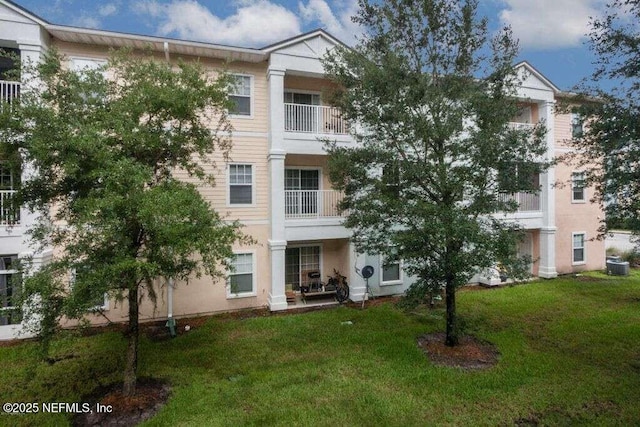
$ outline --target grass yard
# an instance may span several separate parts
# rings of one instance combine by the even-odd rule
[[[596,274],[581,278],[564,278],[493,290],[460,292],[457,308],[467,332],[496,344],[501,354],[498,365],[486,371],[471,371],[433,366],[416,345],[417,336],[444,328],[444,310],[421,309],[407,314],[389,303],[363,310],[344,307],[310,313],[234,320],[216,318],[171,341],[155,342],[141,339],[140,375],[167,379],[173,387],[169,403],[147,425],[221,425],[392,425],[640,425],[640,272],[634,271],[631,278],[612,278]],[[77,402],[99,384],[120,381],[125,342],[117,332],[79,338],[70,333],[54,343],[52,356],[60,360],[52,365],[36,362],[37,347],[32,343],[0,348],[0,402]],[[64,415],[39,414],[32,417],[0,414],[0,425],[63,425],[70,420]]]

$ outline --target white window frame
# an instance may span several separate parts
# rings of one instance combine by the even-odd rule
[[[324,266],[323,262],[324,254],[324,244],[321,242],[317,243],[302,243],[287,245],[287,249],[299,248],[318,247],[319,249],[319,271],[321,275],[320,281],[322,279],[322,275],[324,271]],[[302,271],[300,260],[298,260],[300,269],[298,273],[301,274],[303,270]],[[300,285],[302,285],[303,278],[301,275],[300,280],[301,280]],[[286,270],[285,273],[286,276]]]
[[[0,270],[0,274],[5,275],[13,275],[18,274],[18,270],[16,269],[11,269],[7,270]],[[6,307],[0,307],[0,315],[1,315],[6,311],[16,310],[16,306],[8,306]],[[2,257],[15,257],[14,261],[18,262],[19,258],[16,254],[3,254]],[[7,326],[14,326],[17,324],[11,324],[9,325],[4,325]]]
[[[253,290],[250,292],[233,293],[231,289],[230,279],[233,274],[229,269],[227,272],[226,285],[227,299],[235,299],[253,297],[257,297],[257,261],[256,250],[254,249],[252,250],[243,250],[233,251],[233,255],[245,255],[250,254],[252,257],[252,286]]]
[[[586,244],[587,240],[586,236],[586,232],[583,231],[579,232],[572,232],[571,244],[572,252],[571,256],[572,260],[572,265],[585,265],[587,258],[587,253]],[[578,235],[583,235],[583,244],[582,248],[574,246],[574,238]],[[575,249],[583,249],[583,260],[579,261],[575,261]]]
[[[237,72],[233,72],[229,75],[240,77],[248,77],[250,80],[250,92],[249,96],[250,102],[249,101],[250,109],[250,115],[236,114],[229,112],[229,118],[246,119],[254,119],[254,111],[255,89],[255,76],[251,74],[241,73]],[[236,95],[231,93],[231,89],[229,89],[228,96],[247,96],[245,95]]]
[[[70,58],[73,71],[95,70],[108,64],[107,60],[103,58],[83,57],[78,56],[74,56]],[[88,66],[78,67],[77,61],[81,61],[91,63],[96,66]]]
[[[319,192],[317,200],[317,209],[319,213],[322,208],[321,204],[322,204],[323,197],[322,193],[323,189],[323,168],[319,166],[285,166],[284,181],[285,185],[284,190],[287,191],[317,191]],[[286,186],[286,182],[287,178],[286,171],[289,170],[294,170],[303,171],[301,170],[309,171],[318,170],[318,190],[288,190]],[[287,203],[286,198],[284,208],[286,211]]]
[[[395,280],[387,281],[383,281],[384,274],[385,256],[382,254],[380,254],[380,271],[379,275],[380,279],[380,286],[391,286],[396,285],[403,284],[404,275],[403,272],[403,264],[402,260],[397,260],[399,273],[399,278]]]
[[[323,168],[320,166],[298,166],[292,165],[290,166],[285,166],[285,171],[288,170],[307,170],[305,171],[313,170],[317,170],[318,172],[318,191],[322,191],[323,189]],[[285,186],[286,184],[286,171],[285,173]]]
[[[256,167],[254,163],[242,162],[234,162],[228,164],[227,169],[226,177],[227,181],[227,185],[226,187],[227,195],[226,199],[227,207],[231,208],[256,207],[256,184],[255,186],[256,178]],[[251,166],[251,195],[252,203],[249,204],[231,203],[230,199],[231,187],[233,185],[244,185],[242,184],[231,184],[230,174],[231,166]]]
[[[323,102],[322,93],[321,91],[308,90],[298,89],[285,88],[283,94],[283,100],[287,93],[295,94],[312,95],[318,95],[319,97],[319,101],[320,103],[316,106],[324,106]],[[299,105],[301,104],[296,104]]]
[[[109,306],[109,301],[108,294],[104,292],[103,299],[103,304],[88,308],[87,311],[91,312],[100,311],[108,311],[110,307]],[[73,268],[70,273],[69,283],[71,288],[74,286],[76,275],[76,270],[77,269]]]
[[[584,171],[573,171],[571,174],[571,203],[586,203],[587,199],[586,186],[584,185],[585,175]],[[575,199],[574,196],[575,196],[574,192],[576,188],[574,183],[577,181],[576,176],[582,176],[581,181],[583,182],[582,191],[583,199]]]
[[[575,138],[581,138],[584,133],[584,121],[580,114],[576,113],[571,113],[571,135],[572,139]],[[574,132],[575,126],[579,123],[581,128],[580,135],[575,136],[575,130]]]

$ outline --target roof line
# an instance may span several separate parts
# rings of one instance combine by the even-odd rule
[[[94,29],[63,25],[53,24],[48,24],[44,27],[49,31],[65,31],[70,32],[104,36],[118,37],[140,41],[157,42],[171,42],[177,44],[189,45],[207,48],[212,48],[246,53],[259,54],[263,53],[261,49],[250,48],[227,45],[217,44],[206,42],[181,39],[175,38],[145,35],[141,34]]]
[[[321,28],[317,28],[310,31],[300,34],[291,37],[260,48],[266,53],[270,53],[279,48],[285,47],[296,42],[296,41],[307,38],[312,35],[317,34],[321,34],[328,38],[335,43],[343,46],[348,47],[346,44],[325,30]]]
[[[537,69],[527,61],[523,60],[515,65],[514,68],[517,68],[521,66],[525,66],[531,70],[537,77],[545,82],[549,86],[553,89],[554,93],[558,94],[562,92],[555,84]]]
[[[50,24],[50,22],[34,13],[18,4],[17,4],[10,0],[0,0],[1,2],[6,4],[9,7],[15,10],[19,13],[35,21],[39,24],[45,26]]]

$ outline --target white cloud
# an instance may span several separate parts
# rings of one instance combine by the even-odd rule
[[[540,49],[550,49],[580,46],[586,34],[589,30],[589,18],[599,16],[603,0],[502,0],[508,6],[499,13],[500,22],[511,26],[515,36],[519,39],[521,48]]]
[[[235,14],[222,18],[214,14],[208,9],[194,0],[173,0],[167,4],[163,4],[155,0],[143,0],[133,3],[133,11],[141,15],[147,15],[160,21],[157,27],[157,34],[165,36],[170,35],[185,39],[243,46],[261,46],[299,34],[301,30],[299,18],[295,14],[284,7],[273,3],[268,0],[245,0],[238,2]]]
[[[347,44],[353,44],[356,40],[356,35],[360,35],[359,26],[351,21],[351,16],[355,15],[358,8],[357,0],[348,0],[335,8],[337,12],[334,12],[325,0],[309,0],[306,5],[299,1],[299,7],[302,18],[306,23],[315,23],[339,39]]]
[[[101,21],[95,17],[87,15],[82,15],[75,18],[71,21],[71,25],[73,26],[85,28],[92,28],[96,29],[101,27]]]
[[[99,15],[104,17],[111,16],[117,13],[118,11],[118,5],[114,3],[107,3],[100,7],[98,10]]]

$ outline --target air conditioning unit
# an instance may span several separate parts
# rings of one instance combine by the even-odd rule
[[[629,262],[611,261],[607,261],[606,264],[607,270],[607,274],[611,275],[624,276],[629,275]]]

